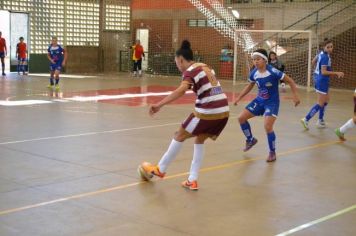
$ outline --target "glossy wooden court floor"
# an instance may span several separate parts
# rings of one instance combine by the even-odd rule
[[[189,94],[173,104],[165,107],[153,118],[148,115],[148,104],[159,100],[179,84],[179,78],[169,77],[153,77],[133,78],[126,74],[90,76],[68,76],[62,79],[60,93],[47,90],[47,75],[18,76],[14,74],[0,79],[0,236],[84,235],[88,236],[135,235],[228,235],[241,236],[296,235],[349,236],[356,234],[356,129],[347,134],[347,142],[340,143],[332,131],[353,116],[353,90],[331,90],[331,103],[326,110],[327,129],[317,129],[312,119],[310,131],[304,131],[299,121],[315,102],[315,93],[299,89],[302,102],[298,108],[293,107],[289,90],[282,94],[280,114],[275,127],[277,138],[277,163],[266,164],[267,146],[262,117],[251,120],[253,132],[260,142],[247,153],[243,153],[244,137],[237,122],[237,116],[253,95],[236,107],[231,104],[231,117],[225,130],[216,142],[207,141],[205,158],[199,180],[200,188],[197,192],[188,191],[179,186],[187,176],[192,156],[193,140],[188,140],[174,163],[169,167],[167,178],[147,183],[137,178],[136,167],[143,161],[157,162],[165,151],[174,133],[193,108],[194,96]],[[244,85],[241,81],[235,87],[228,80],[221,82],[231,102]]]

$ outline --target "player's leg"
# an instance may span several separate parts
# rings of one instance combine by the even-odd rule
[[[58,91],[60,88],[59,83],[60,79],[59,75],[60,77],[61,68],[58,66],[55,71],[54,73],[55,83],[55,89]]]
[[[138,70],[140,78],[142,75],[142,59],[141,59],[137,61],[138,65]]]
[[[136,76],[137,74],[137,70],[138,64],[136,60],[132,61],[134,62],[133,67],[133,75]]]
[[[26,66],[26,58],[22,58],[21,61],[21,70],[23,73],[24,76],[26,73],[25,64]]]
[[[348,131],[356,126],[356,94],[355,92],[354,99],[354,114],[353,118],[349,119],[345,124],[335,130],[335,134],[338,136],[341,141],[345,141],[344,134],[348,132]]]
[[[257,139],[253,137],[250,125],[248,121],[249,119],[255,117],[253,116],[259,115],[259,105],[255,100],[246,106],[246,107],[240,114],[238,118],[239,123],[241,128],[246,138],[246,143],[245,147],[243,151],[245,152],[252,148],[257,142]]]
[[[177,132],[176,132],[174,137],[171,142],[167,150],[162,157],[157,165],[153,165],[153,164],[147,162],[143,162],[138,168],[139,175],[145,180],[150,180],[153,176],[157,176],[161,178],[165,176],[166,171],[171,162],[175,159],[180,150],[182,146],[184,141],[189,138],[193,136],[189,133],[181,126]]]
[[[204,155],[204,143],[209,137],[209,135],[205,134],[200,134],[202,135],[198,135],[195,139],[193,157],[190,170],[188,179],[183,182],[182,181],[182,186],[191,190],[198,190],[198,185],[197,181]]]
[[[54,86],[54,78],[55,70],[51,64],[50,69],[50,80],[49,78],[50,84],[46,87],[50,88],[53,88]]]
[[[17,68],[18,75],[20,75],[21,65],[21,59],[22,58],[18,57],[18,61]]]
[[[325,109],[328,104],[330,97],[329,93],[328,93],[324,96],[319,96],[318,99],[318,103],[320,107],[319,114],[319,118],[317,122],[317,127],[320,128],[325,128],[326,126],[324,119]]]
[[[5,76],[6,75],[5,72],[5,59],[4,61],[5,57],[5,54],[4,53],[0,53],[0,56],[2,68],[2,75]]]
[[[264,126],[267,136],[269,148],[269,155],[267,159],[267,162],[272,162],[276,160],[276,156],[275,149],[276,149],[275,144],[276,140],[276,136],[273,129],[274,124],[276,120],[276,116],[268,115],[266,115],[264,119]]]

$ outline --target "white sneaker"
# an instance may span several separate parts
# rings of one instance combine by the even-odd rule
[[[326,128],[326,124],[324,120],[321,120],[319,119],[316,124],[316,126],[320,129]]]
[[[305,130],[309,130],[309,128],[308,121],[304,118],[303,117],[300,121],[302,124]]]

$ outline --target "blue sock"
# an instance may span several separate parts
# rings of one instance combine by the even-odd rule
[[[55,79],[55,84],[58,85],[59,81],[59,77],[58,79]]]
[[[17,67],[17,71],[19,74],[20,70],[20,66],[22,65],[18,64]]]
[[[54,86],[52,85],[54,85],[54,80],[52,76],[50,79],[50,85]]]
[[[250,125],[249,122],[246,121],[244,124],[240,124],[240,126],[243,132],[246,137],[248,142],[250,142],[253,138]]]
[[[274,132],[272,131],[271,133],[267,133],[268,142],[269,146],[270,152],[275,152],[275,144],[276,136]]]
[[[323,120],[324,118],[325,109],[328,104],[329,103],[324,103],[324,106],[320,108],[319,113],[319,120]]]
[[[306,118],[307,121],[309,121],[320,109],[321,108],[319,104],[315,104],[311,109],[308,114],[307,114],[305,118]]]

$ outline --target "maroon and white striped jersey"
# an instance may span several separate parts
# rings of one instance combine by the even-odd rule
[[[199,118],[204,119],[221,119],[229,116],[229,107],[227,97],[223,91],[219,82],[216,78],[214,72],[206,64],[200,63],[193,63],[183,74],[183,81],[189,84],[192,91],[196,94],[197,98],[195,104],[195,110],[194,114]]]

